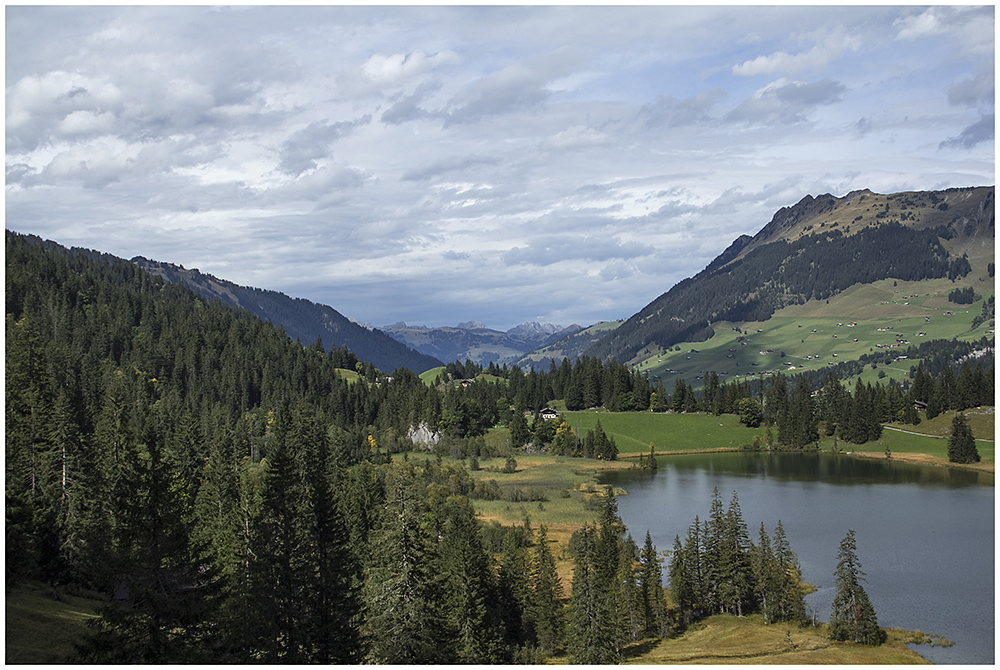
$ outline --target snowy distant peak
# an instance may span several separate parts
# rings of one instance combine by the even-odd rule
[[[491,362],[499,364],[509,363],[520,358],[526,353],[553,340],[581,330],[577,324],[568,328],[557,325],[532,322],[522,324],[504,332],[492,329],[478,321],[467,321],[452,327],[431,328],[412,326],[399,322],[383,328],[383,332],[418,351],[443,361],[464,361],[468,359],[485,366]]]
[[[526,322],[514,327],[507,331],[508,335],[516,336],[524,338],[532,338],[540,336],[544,337],[561,332],[566,329],[562,326],[553,324],[541,324],[537,322]]]

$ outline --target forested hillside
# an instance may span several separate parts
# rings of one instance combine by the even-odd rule
[[[784,306],[827,299],[853,285],[870,283],[882,279],[916,280],[945,277],[956,280],[972,270],[966,254],[949,254],[945,242],[954,239],[972,239],[991,246],[995,238],[993,187],[885,196],[860,191],[838,199],[828,195],[804,200],[794,207],[781,209],[756,237],[743,236],[698,274],[677,284],[586,351],[587,355],[629,362],[640,354],[663,350],[677,343],[703,341],[712,336],[715,322],[764,321]]]
[[[432,356],[418,352],[379,330],[369,330],[351,321],[331,307],[300,298],[293,298],[279,292],[242,286],[194,270],[137,257],[131,261],[153,274],[174,282],[181,282],[200,292],[204,297],[218,299],[230,305],[245,309],[265,320],[282,327],[289,336],[306,344],[313,344],[320,337],[326,350],[345,347],[361,359],[387,371],[404,366],[417,373],[439,366],[442,362]]]
[[[667,608],[656,547],[636,544],[622,523],[610,489],[593,497],[595,521],[575,530],[567,548],[574,565],[571,585],[562,584],[545,526],[483,524],[471,500],[538,501],[537,492],[471,476],[463,466],[440,458],[501,457],[511,473],[524,451],[615,461],[618,448],[599,426],[580,436],[564,421],[542,417],[540,409],[557,398],[573,409],[736,412],[745,423],[766,425],[764,448],[809,449],[821,430],[858,444],[874,438],[886,419],[910,420],[915,398],[927,398],[928,412],[984,403],[993,393],[992,348],[973,365],[956,359],[965,344],[939,345],[940,369],[916,369],[911,387],[856,384],[853,395],[831,374],[818,390],[810,378],[776,375],[759,388],[710,380],[700,397],[680,379],[671,393],[625,364],[588,357],[550,365],[548,371],[452,363],[430,387],[404,367],[387,374],[344,348],[328,351],[293,340],[280,328],[108,255],[6,232],[5,578],[8,589],[25,579],[97,590],[107,596],[99,617],[70,660],[94,663],[438,663],[541,662],[553,655],[581,664],[622,661],[626,645],[677,633],[706,613],[764,611],[771,621],[798,617],[799,580],[754,580],[741,570],[717,579],[691,581],[690,561],[751,566],[760,574],[788,573],[783,533],[747,542],[736,500],[724,517],[718,504],[701,534],[731,553],[684,554],[671,577],[685,594]],[[415,454],[410,431],[419,425],[438,437],[433,454]],[[501,425],[510,439],[487,444],[483,435]]]
[[[482,490],[462,467],[394,459],[389,454],[412,448],[406,431],[419,422],[446,431],[454,445],[479,449],[467,439],[495,422],[478,404],[476,391],[440,393],[403,368],[387,376],[368,363],[358,381],[348,383],[337,369],[359,363],[351,352],[302,345],[250,313],[203,300],[189,288],[154,277],[123,259],[6,233],[6,310],[5,577],[8,588],[25,579],[92,588],[108,595],[98,620],[71,660],[94,663],[277,662],[466,663],[536,661],[567,647],[579,659],[617,660],[623,643],[663,631],[663,594],[653,548],[641,553],[620,523],[609,495],[598,544],[574,550],[595,590],[586,599],[576,587],[569,613],[592,620],[594,612],[619,613],[583,630],[563,619],[566,603],[544,528],[485,526],[476,518],[469,496],[497,496],[496,483]],[[528,393],[527,376],[512,369],[509,391],[515,399]],[[580,635],[601,634],[600,645]]]

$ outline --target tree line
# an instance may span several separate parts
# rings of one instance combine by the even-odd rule
[[[660,382],[651,385],[646,374],[618,363],[583,357],[571,364],[566,358],[559,366],[551,362],[548,372],[491,366],[487,369],[470,362],[453,368],[457,373],[479,375],[463,389],[447,381],[444,406],[469,419],[442,421],[443,430],[460,436],[470,434],[465,426],[475,424],[473,434],[483,434],[493,425],[509,426],[514,449],[526,445],[568,455],[609,458],[614,451],[599,425],[588,438],[575,435],[566,421],[542,419],[538,410],[554,400],[564,400],[568,409],[581,409],[582,388],[589,388],[588,402],[600,403],[607,399],[610,405],[586,405],[621,411],[694,412],[737,415],[745,426],[764,428],[763,437],[750,447],[800,449],[816,443],[821,435],[833,436],[856,445],[880,439],[883,422],[919,423],[924,415],[929,420],[945,411],[966,409],[993,403],[994,369],[989,341],[976,343],[940,342],[920,346],[934,375],[919,363],[911,369],[911,378],[901,384],[891,378],[888,383],[855,381],[853,388],[845,385],[838,376],[838,369],[789,377],[779,372],[766,377],[721,382],[718,373],[708,372],[700,392],[680,377],[669,394]],[[957,376],[952,362],[957,354],[963,357]],[[977,351],[987,355],[972,360],[970,354]],[[918,411],[917,402],[925,405],[925,412]]]

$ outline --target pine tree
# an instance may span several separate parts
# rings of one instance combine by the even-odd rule
[[[835,574],[836,580],[836,593],[833,603],[829,631],[830,638],[837,641],[851,641],[861,644],[877,646],[885,642],[888,634],[878,626],[876,614],[867,594],[862,585],[865,573],[861,571],[861,564],[857,556],[856,544],[854,531],[850,530],[841,542]]]
[[[539,529],[537,544],[532,569],[530,582],[532,595],[531,606],[531,615],[539,648],[544,652],[551,653],[561,645],[564,629],[564,614],[562,585],[556,569],[556,565],[549,546],[546,526],[542,525]]]
[[[947,448],[948,458],[950,462],[966,464],[979,462],[980,458],[973,434],[964,414],[960,412],[953,419]]]
[[[511,446],[516,449],[520,449],[531,440],[530,433],[525,417],[523,409],[519,407],[515,407],[514,415],[511,422],[510,431]]]
[[[735,490],[732,499],[723,519],[721,534],[719,538],[718,569],[718,584],[719,604],[721,611],[743,616],[745,608],[749,610],[751,589],[750,578],[750,542],[747,528],[743,518]]]
[[[508,652],[519,647],[523,647],[535,638],[535,618],[530,580],[533,570],[529,568],[528,555],[519,530],[505,528],[502,536],[497,577],[497,609],[503,642]]]
[[[588,523],[576,533],[578,539],[576,548],[569,611],[568,648],[575,664],[600,665],[617,663],[621,659],[618,650],[618,632],[615,628],[608,602],[608,591],[598,573],[603,571],[598,564],[598,530]]]
[[[115,577],[116,598],[100,610],[101,617],[95,621],[93,634],[76,648],[82,661],[93,663],[183,663],[207,660],[216,626],[215,616],[217,583],[214,571],[205,561],[206,552],[188,536],[189,505],[186,483],[181,476],[179,467],[165,458],[162,428],[155,425],[156,417],[147,414],[141,417],[145,424],[142,429],[141,450],[126,471],[133,493],[116,528],[115,551],[119,572]]]
[[[776,598],[775,587],[778,580],[776,564],[771,546],[771,542],[762,522],[760,527],[758,543],[754,546],[751,552],[751,565],[753,573],[753,583],[754,595],[765,623],[769,624],[775,621]]]
[[[656,549],[652,542],[650,533],[647,529],[644,545],[640,555],[641,564],[639,582],[642,601],[643,627],[643,635],[647,637],[663,637],[666,633],[666,603],[662,583],[662,571],[658,558]]]
[[[801,576],[797,557],[791,549],[782,525],[780,519],[775,529],[772,547],[776,570],[776,600],[774,610],[775,620],[784,621],[798,621],[805,617],[804,594],[800,586]]]
[[[452,633],[457,655],[456,662],[466,664],[494,663],[500,661],[500,622],[496,606],[498,597],[493,563],[485,551],[480,535],[480,526],[475,517],[475,512],[467,498],[460,496],[448,496],[439,513],[444,517],[439,542],[440,566],[444,612],[449,629]]]
[[[443,608],[437,551],[423,519],[427,501],[419,496],[413,470],[410,465],[392,465],[386,476],[387,501],[371,538],[372,552],[365,567],[363,592],[364,618],[363,632],[367,648],[367,660],[380,664],[421,663],[448,663],[454,660],[453,631],[448,631]]]
[[[691,572],[689,547],[682,544],[679,536],[676,535],[671,553],[669,569],[669,581],[672,600],[677,610],[677,622],[680,628],[684,629],[693,620],[697,604],[695,593],[694,578]],[[690,533],[687,541],[690,543]]]

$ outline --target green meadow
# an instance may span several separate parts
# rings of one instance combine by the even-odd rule
[[[954,283],[946,279],[907,282],[888,279],[867,285],[855,285],[827,301],[813,301],[781,309],[767,321],[742,323],[714,322],[715,335],[707,341],[677,345],[669,351],[654,352],[639,362],[639,368],[660,379],[669,393],[673,390],[673,380],[680,377],[696,388],[702,387],[702,380],[696,379],[712,369],[720,375],[720,381],[751,377],[774,369],[793,375],[796,371],[822,369],[843,361],[848,361],[897,343],[897,333],[909,343],[894,348],[901,352],[911,345],[935,339],[977,340],[994,329],[992,318],[972,329],[973,318],[981,314],[983,299],[967,306],[948,302],[947,294],[955,288],[970,285],[986,299],[993,294],[993,283],[975,281]],[[916,361],[905,360],[873,369],[867,366],[861,378],[868,382],[893,378],[902,381]]]
[[[96,610],[103,603],[98,594],[61,592],[34,582],[26,582],[7,589],[6,596],[5,615],[6,621],[5,664],[65,663],[74,654],[74,642],[80,641],[86,630],[86,623],[96,617]],[[10,631],[17,631],[17,635],[11,635]]]
[[[763,429],[750,429],[740,424],[737,415],[684,414],[641,412],[614,413],[599,410],[566,412],[562,416],[581,438],[600,421],[602,428],[607,435],[614,438],[620,453],[647,453],[652,442],[656,452],[697,451],[723,449],[736,449],[743,445],[752,444],[754,434],[763,435]]]

